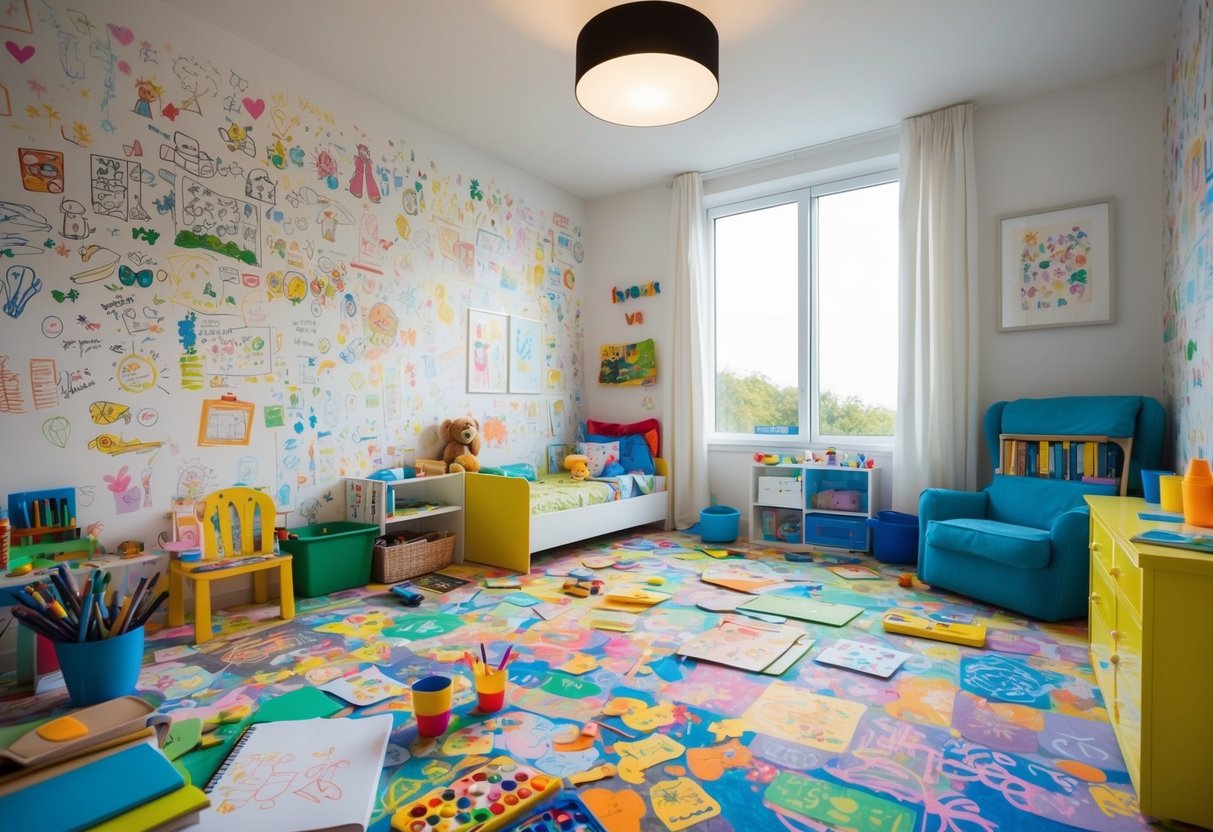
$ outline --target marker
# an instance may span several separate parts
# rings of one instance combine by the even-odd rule
[[[497,668],[499,671],[504,668],[511,654],[512,650],[512,643],[507,648]]]

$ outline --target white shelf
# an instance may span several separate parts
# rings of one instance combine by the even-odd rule
[[[875,517],[879,507],[879,467],[862,468],[814,463],[783,463],[768,465],[759,463],[751,466],[749,500],[749,541],[754,544],[794,551],[821,549],[838,549],[868,552],[871,548],[871,534],[867,524],[868,518]],[[827,490],[853,492],[860,510],[813,507],[813,496]],[[764,476],[798,479],[799,487],[781,481],[779,490],[773,497],[770,491],[760,496],[761,480]],[[777,537],[772,539],[772,526]]]
[[[462,562],[464,547],[464,473],[459,473],[438,475],[391,481],[357,478],[346,478],[346,518],[351,521],[378,525],[380,535],[405,532],[420,534],[435,531],[453,532],[456,537],[454,562]],[[388,513],[389,506],[393,511],[397,495],[410,499],[437,504],[434,508],[400,514]]]

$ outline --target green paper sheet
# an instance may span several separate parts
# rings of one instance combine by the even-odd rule
[[[795,619],[827,624],[836,627],[843,626],[863,612],[861,607],[817,601],[809,598],[771,594],[766,594],[755,597],[738,606],[737,610],[773,614]]]

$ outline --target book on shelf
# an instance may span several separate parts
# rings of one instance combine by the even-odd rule
[[[1132,439],[1100,436],[1066,437],[1062,436],[1011,435],[1005,434],[1000,437],[1000,456],[998,472],[1004,475],[1067,480],[1118,486],[1122,484]]]

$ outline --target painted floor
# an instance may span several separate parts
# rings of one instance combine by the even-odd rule
[[[404,686],[427,674],[451,675],[455,682],[455,712],[448,734],[437,740],[418,739],[408,692],[357,710],[356,716],[388,712],[396,720],[371,828],[387,831],[392,814],[418,796],[500,753],[561,777],[613,763],[618,774],[577,788],[608,830],[878,830],[882,832],[1016,830],[1139,830],[1152,827],[1142,818],[1088,661],[1085,624],[1047,625],[1011,617],[961,598],[896,583],[902,569],[865,556],[814,554],[811,562],[790,562],[778,551],[735,544],[747,557],[719,560],[699,551],[699,538],[672,532],[604,538],[539,556],[518,588],[486,588],[483,579],[506,573],[469,564],[443,570],[470,582],[410,608],[376,585],[300,601],[296,619],[286,624],[272,617],[277,608],[246,608],[217,615],[220,636],[197,650],[163,651],[193,641],[189,628],[152,630],[146,649],[166,660],[144,667],[139,693],[173,716],[237,711],[306,685],[319,685],[374,665]],[[680,643],[714,626],[724,614],[707,610],[746,596],[699,580],[704,568],[736,565],[791,582],[785,591],[819,601],[856,605],[864,612],[843,627],[788,620],[815,640],[807,655],[777,678],[675,656]],[[989,626],[986,647],[978,649],[884,632],[880,619],[893,606],[955,622],[971,616]],[[600,615],[600,597],[572,598],[560,592],[567,570],[587,565],[606,588],[638,585],[673,596],[637,614]],[[482,643],[493,662],[512,644],[506,707],[494,715],[479,714],[464,651],[478,652]],[[815,657],[843,638],[910,654],[888,679],[819,663]],[[0,722],[8,724],[68,705],[61,691],[36,698],[0,700]],[[852,580],[827,567],[861,563],[880,572],[878,579]],[[635,620],[630,632],[592,629],[593,618]],[[604,726],[595,740],[577,734],[591,719]]]

